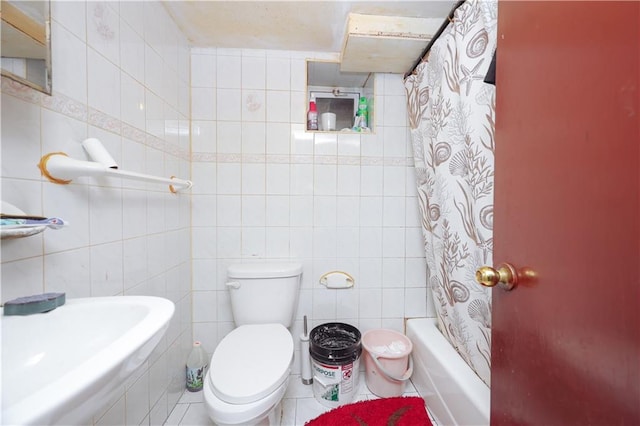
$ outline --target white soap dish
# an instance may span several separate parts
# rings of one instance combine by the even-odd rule
[[[43,232],[47,227],[46,225],[38,226],[20,227],[5,229],[0,226],[0,235],[1,239],[5,239],[20,238],[38,234]],[[1,213],[9,215],[26,216],[25,212],[24,212],[15,206],[7,202],[3,201],[1,203]]]

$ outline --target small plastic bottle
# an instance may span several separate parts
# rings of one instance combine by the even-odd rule
[[[186,363],[186,387],[189,392],[196,392],[202,390],[203,386],[206,369],[208,365],[208,359],[206,354],[199,341],[195,341]]]
[[[307,116],[307,130],[318,130],[318,114],[315,101],[311,100],[309,104],[309,110]]]
[[[368,111],[367,98],[363,96],[361,97],[360,98],[358,107],[357,116],[358,116],[362,117],[359,122],[360,126],[358,127],[368,127],[369,122],[368,117]]]

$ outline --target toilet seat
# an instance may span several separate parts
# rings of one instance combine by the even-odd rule
[[[264,398],[274,392],[289,377],[294,351],[294,344],[292,336],[282,324],[255,324],[239,326],[222,339],[212,355],[208,377],[213,394],[221,400],[231,404],[245,404],[254,402]]]

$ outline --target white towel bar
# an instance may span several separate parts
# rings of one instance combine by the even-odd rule
[[[111,176],[129,179],[168,184],[171,192],[176,193],[178,189],[190,189],[192,186],[192,181],[180,179],[173,177],[167,178],[126,171],[108,167],[107,165],[93,161],[85,161],[73,159],[69,157],[64,152],[53,152],[42,157],[38,165],[43,175],[52,182],[60,184],[67,184],[77,177],[88,176]]]

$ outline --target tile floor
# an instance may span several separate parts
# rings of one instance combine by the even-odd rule
[[[292,375],[287,391],[283,400],[283,411],[282,426],[302,426],[308,421],[331,409],[317,402],[313,395],[312,386],[302,384],[299,375]],[[185,392],[165,423],[165,426],[213,426],[204,406],[202,392]],[[365,383],[364,372],[361,372],[359,380],[359,391],[356,401],[378,398],[368,390]],[[406,387],[404,396],[419,396],[413,385],[409,382]],[[433,418],[432,423],[437,426]]]

